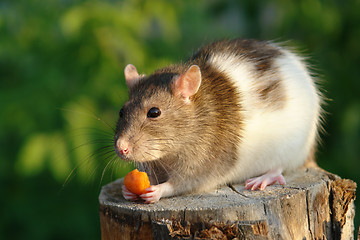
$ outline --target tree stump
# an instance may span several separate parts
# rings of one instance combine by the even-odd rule
[[[264,239],[354,239],[354,204],[356,183],[350,180],[342,179],[317,167],[298,170],[285,176],[287,182],[285,186],[276,185],[268,187],[263,191],[253,191],[245,190],[241,184],[222,187],[211,192],[195,195],[187,195],[168,198],[164,198],[154,204],[148,204],[126,201],[121,195],[122,178],[103,187],[99,197],[100,208],[101,235],[103,240],[128,239]]]

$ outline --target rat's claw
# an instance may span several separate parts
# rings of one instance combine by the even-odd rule
[[[258,178],[254,178],[250,179],[245,182],[245,189],[250,190],[248,189],[254,190],[258,189],[260,185],[262,182],[260,181],[260,177]]]
[[[277,182],[279,182],[279,184],[283,185],[286,183],[284,178],[282,174],[281,175],[282,170],[280,169],[274,169],[276,170],[272,170],[261,176],[254,178],[249,179],[245,181],[245,189],[258,190],[256,189],[264,190],[266,187],[267,186],[274,184]]]
[[[125,186],[124,184],[122,187],[122,192],[123,196],[126,200],[135,201],[138,199],[138,195],[135,194],[129,191]]]
[[[162,195],[162,190],[161,185],[153,185],[146,189],[147,193],[145,193],[139,196],[141,198],[146,202],[144,203],[153,203],[158,202]]]

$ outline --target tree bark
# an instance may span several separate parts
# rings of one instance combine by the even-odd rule
[[[226,186],[200,195],[187,195],[161,199],[160,201],[154,204],[145,204],[141,202],[131,202],[124,199],[121,194],[122,178],[103,187],[99,197],[100,209],[101,234],[103,240],[132,239],[268,239],[354,239],[354,204],[356,183],[350,180],[344,179],[318,168],[306,168],[284,175],[287,182],[285,186],[275,185],[267,187],[264,191],[253,191],[245,190],[242,184]]]

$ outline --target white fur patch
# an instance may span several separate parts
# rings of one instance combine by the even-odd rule
[[[280,79],[280,83],[284,92],[285,102],[284,106],[279,109],[271,109],[259,103],[261,101],[258,97],[255,81],[257,76],[255,65],[244,58],[231,54],[222,53],[211,57],[209,61],[210,63],[230,78],[238,89],[241,97],[241,105],[244,111],[243,113],[245,125],[242,134],[243,138],[238,148],[239,162],[232,176],[240,181],[255,176],[260,175],[275,168],[292,169],[297,167],[304,163],[315,141],[320,109],[320,99],[316,90],[315,85],[304,64],[293,54],[283,49],[283,54],[276,58],[273,63],[277,70],[276,74]]]

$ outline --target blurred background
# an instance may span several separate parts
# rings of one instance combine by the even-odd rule
[[[317,0],[287,1],[283,0],[257,1],[253,0],[235,1],[207,0],[191,1],[89,0],[52,0],[48,1],[30,0],[1,0],[0,5],[0,211],[0,239],[100,239],[100,228],[98,212],[98,196],[102,185],[121,177],[132,168],[116,158],[112,145],[113,131],[120,107],[127,98],[123,70],[126,64],[133,63],[139,71],[148,74],[157,68],[186,59],[201,45],[217,39],[241,37],[280,41],[291,40],[288,44],[297,48],[300,53],[308,57],[313,70],[321,80],[322,89],[327,99],[325,133],[322,137],[323,141],[318,153],[318,163],[324,169],[360,183],[360,66],[360,0],[338,0],[321,1]],[[359,226],[360,212],[357,212],[355,227]]]

